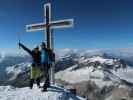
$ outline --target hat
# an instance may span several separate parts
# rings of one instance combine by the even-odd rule
[[[39,46],[37,46],[33,49],[39,49]]]
[[[41,45],[42,46],[46,47],[46,46],[45,42],[42,42]]]

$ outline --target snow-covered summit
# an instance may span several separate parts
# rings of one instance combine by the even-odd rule
[[[41,92],[41,90],[36,87],[35,86],[32,90],[27,87],[21,88],[14,88],[10,86],[0,86],[0,100],[86,100],[82,98],[74,95],[72,94],[68,91],[63,88],[56,86],[51,86],[49,89],[48,87],[48,91],[46,92]]]

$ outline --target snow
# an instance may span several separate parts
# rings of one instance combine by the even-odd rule
[[[92,81],[100,88],[102,88],[105,86],[110,86],[114,85],[115,82],[116,84],[121,82],[121,79],[123,79],[133,83],[133,68],[129,67],[124,69],[120,68],[119,67],[117,71],[113,70],[122,63],[117,59],[108,59],[101,56],[92,56],[92,57],[84,55],[90,52],[92,51],[87,51],[85,52],[80,52],[79,55],[78,57],[74,58],[78,63],[64,70],[57,73],[56,73],[55,77],[56,79],[60,79],[70,83],[77,83],[91,80]],[[40,92],[40,89],[37,89],[36,87],[32,90],[31,91],[28,87],[22,88],[13,88],[9,86],[6,87],[0,87],[0,100],[9,100],[51,100],[79,100],[81,99],[70,98],[72,97],[68,98],[68,94],[69,92],[59,87],[56,87],[56,89],[52,89],[55,87],[49,88],[49,91],[44,93]],[[19,67],[13,66],[7,68],[6,71],[8,74],[12,73],[13,75],[13,77],[11,77],[11,80],[16,78],[17,75],[26,71],[27,69],[27,65],[29,64],[20,64]],[[71,54],[79,51],[77,50],[65,49],[61,51],[61,52],[59,55],[60,60],[62,60],[64,58],[71,57]],[[104,64],[108,65],[112,65],[110,69],[106,68],[103,67]],[[92,65],[96,63],[94,62],[98,62],[101,63],[96,66],[96,67]],[[120,85],[119,87],[125,87],[121,85]],[[61,90],[63,92],[58,92]],[[21,98],[23,99],[19,99],[19,97]],[[92,63],[92,64],[89,63],[93,62]],[[106,77],[107,79],[107,80],[105,79]],[[4,94],[5,96],[5,97],[3,96]],[[112,99],[107,99],[110,100]],[[83,68],[82,66],[83,64]],[[73,70],[74,69],[76,70]]]
[[[99,70],[98,69],[100,69],[101,69],[102,66],[98,66],[98,68],[97,70],[96,70],[94,71],[93,72],[94,68],[94,66],[88,66],[90,67],[86,66],[86,68],[84,65],[84,68],[81,68],[77,70],[72,70],[72,69],[77,67],[79,65],[77,64],[75,65],[74,65],[67,69],[63,71],[58,72],[55,76],[56,76],[57,79],[61,79],[66,81],[70,83],[76,83],[84,81],[87,81],[91,79],[92,78],[99,79],[103,79],[105,75],[106,74],[102,71],[104,70]],[[111,59],[106,59],[102,57],[98,56],[94,56],[94,57],[84,59],[86,58],[83,57],[79,58],[79,63],[82,63],[83,64],[88,61],[90,62],[94,62],[99,61],[100,63],[104,63],[113,64],[113,60]]]
[[[73,84],[75,83],[79,83],[81,82],[90,80],[95,82],[98,87],[101,88],[105,86],[109,86],[114,84],[113,83],[112,81],[103,81],[104,75],[103,71],[101,70],[97,70],[93,72],[92,73],[93,68],[91,67],[87,68],[89,67],[84,67],[86,68],[79,69],[75,71],[71,71],[68,69],[64,71],[61,71],[59,72],[55,75],[56,79],[60,79]]]
[[[80,57],[83,56],[87,55],[88,56],[101,55],[103,55],[102,51],[99,49],[79,49],[79,51],[78,49],[76,53],[79,54]]]
[[[109,65],[113,64],[113,60],[111,59],[106,59],[102,57],[98,56],[90,58],[90,62],[94,62],[99,61],[102,65],[104,63],[109,64],[111,64]]]
[[[90,80],[92,77],[96,80],[100,79],[98,80],[100,80],[104,78],[104,75],[102,71],[101,70],[97,70],[93,72],[92,73],[93,68],[91,67],[87,68],[89,67],[87,67],[73,71],[71,71],[68,69],[64,71],[61,71],[59,72],[55,75],[56,79],[61,79],[66,81],[70,83],[77,83]]]
[[[32,89],[27,88],[29,87],[19,88],[14,88],[10,86],[0,86],[0,100],[86,100],[82,98],[74,95],[72,94],[68,91],[63,88],[56,86],[51,86],[50,89],[49,87],[47,92],[41,92],[41,90],[36,87],[38,86],[34,86],[34,88]]]
[[[78,63],[81,64],[83,64],[83,68],[82,66],[79,68],[75,70],[72,70],[77,67],[78,67],[78,64],[76,64],[65,70],[61,71],[57,73],[56,73],[55,77],[56,79],[60,79],[72,84],[81,82],[86,81],[90,81],[88,80],[94,81],[97,85],[98,86],[101,88],[105,86],[110,86],[114,84],[118,85],[121,81],[121,79],[126,80],[133,83],[133,68],[129,67],[125,68],[126,69],[120,68],[116,71],[114,69],[102,68],[104,66],[100,65],[96,67],[98,68],[94,68],[94,66],[92,65],[89,66],[84,64],[87,62],[94,62],[94,63],[98,61],[99,61],[100,64],[106,63],[105,64],[109,65],[116,67],[116,63],[114,63],[118,61],[115,59],[106,59],[102,57],[98,56],[92,56],[94,57],[86,58],[85,60],[85,57],[81,57],[78,59]],[[118,62],[119,64],[119,61]]]
[[[105,86],[113,86],[113,82],[111,81],[104,81],[101,79],[91,79],[91,81],[95,82],[95,83],[99,88],[103,88]]]
[[[17,65],[11,66],[6,68],[6,71],[7,75],[10,75],[10,80],[14,80],[18,75],[25,72],[30,69],[30,65],[32,64],[29,63],[22,63]]]
[[[133,83],[133,68],[129,67],[127,67],[127,69],[122,70],[124,69],[119,69],[117,72],[113,71],[114,74],[122,79],[127,80],[129,82]]]
[[[103,88],[105,86],[112,86],[116,83],[120,83],[122,81],[119,79],[123,79],[128,81],[129,82],[133,82],[133,78],[132,80],[133,74],[133,69],[131,69],[129,73],[129,70],[128,72],[124,71],[123,73],[121,72],[115,72],[118,74],[112,74],[105,71],[104,73],[102,70],[97,70],[93,72],[92,73],[93,68],[89,67],[91,68],[86,67],[86,68],[79,69],[75,71],[69,71],[67,70],[59,72],[55,75],[56,79],[60,79],[66,81],[66,82],[74,84],[75,83],[79,83],[84,81],[88,81],[90,80],[94,82],[95,82],[95,83],[99,88]],[[105,76],[110,78],[112,80],[108,81],[105,81],[103,80]]]
[[[85,59],[85,57],[81,57],[78,61],[80,63],[93,62],[98,62],[102,64],[104,63],[109,65],[113,65],[114,64],[114,60],[112,59],[106,59],[102,57],[98,56],[93,56],[93,57]]]
[[[86,69],[82,69],[74,71],[69,71],[69,69],[66,69],[68,70],[58,72],[55,76],[56,79],[61,79],[66,81],[70,83],[75,83],[83,81],[89,80],[89,72],[88,68],[84,68]]]
[[[56,51],[56,57],[57,55],[56,59],[59,60],[65,57],[66,57],[70,56],[68,55],[74,52],[74,50],[68,48],[64,48],[66,49],[63,49]]]

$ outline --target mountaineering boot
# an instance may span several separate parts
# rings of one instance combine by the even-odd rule
[[[47,84],[47,88],[50,87],[50,83],[49,76],[46,83]]]
[[[41,88],[40,83],[40,78],[37,78],[36,80],[38,88]]]
[[[40,91],[45,92],[47,91],[47,88],[44,88]]]
[[[48,91],[47,90],[47,86],[46,82],[43,86],[42,92]]]
[[[30,79],[30,89],[34,88],[33,87],[34,79]]]
[[[42,92],[48,91],[47,90],[47,88],[50,87],[50,83],[49,76],[48,76],[43,86]]]

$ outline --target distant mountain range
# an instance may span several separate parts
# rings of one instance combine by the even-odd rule
[[[112,52],[105,50],[107,51],[99,50],[81,50],[73,49],[75,50],[69,49],[62,49],[64,50],[60,50],[56,51],[56,67],[55,71],[57,72],[62,71],[66,69],[76,65],[79,67],[75,68],[76,69],[80,68],[80,66],[88,66],[92,65],[88,62],[85,62],[89,59],[93,59],[93,57],[100,57],[104,59],[111,59],[111,61],[115,61],[116,59],[116,63],[115,63],[111,66],[120,66],[121,63],[124,67],[126,65],[132,67],[132,60],[127,59],[126,60],[127,56],[127,55],[122,57],[123,56],[119,56],[119,52],[117,53],[112,51]],[[17,83],[17,82],[13,80],[18,79],[16,80],[20,82],[19,78],[20,79],[22,79],[21,82],[24,78],[25,81],[30,76],[26,75],[28,74],[29,70],[29,66],[31,61],[31,57],[27,55],[23,55],[13,54],[7,54],[9,55],[4,54],[4,57],[2,54],[0,57],[0,76],[1,81],[0,84],[5,84],[10,83],[14,84],[14,81],[16,85]],[[84,59],[83,63],[79,63],[79,60],[83,61],[82,60]],[[116,70],[120,68],[119,67],[117,68],[113,68],[115,67],[111,68]],[[128,55],[130,57],[127,58],[130,58],[132,59],[132,55]],[[97,66],[95,65],[97,64],[93,63],[91,64]],[[22,74],[23,78],[20,78]],[[109,61],[107,60],[105,63],[106,63]],[[108,67],[111,67],[109,64]],[[11,80],[10,81],[10,82],[7,81]],[[95,62],[98,63],[100,62]],[[125,55],[124,53],[123,55]],[[25,79],[24,77],[25,76]]]
[[[131,95],[131,93],[133,85],[133,78],[132,80],[133,75],[133,71],[132,64],[133,66],[132,59],[133,57],[131,51],[129,54],[127,51],[122,53],[122,50],[121,53],[119,51],[99,50],[79,50],[73,49],[75,50],[69,49],[65,49],[57,51],[56,52],[56,64],[55,69],[56,75],[56,81],[65,86],[68,85],[72,85],[76,86],[77,90],[78,91],[80,96],[85,97],[92,100],[96,100],[98,99],[91,99],[94,98],[94,97],[99,99],[98,100],[114,100],[116,99],[104,99],[109,97],[114,98],[114,95],[112,91],[116,91],[116,87],[121,93],[121,87],[125,87],[123,89]],[[0,80],[0,85],[10,85],[19,87],[23,87],[28,86],[30,71],[31,58],[29,56],[25,55],[21,56],[22,55],[17,55],[13,54],[15,55],[10,55],[0,56],[0,76],[1,82]],[[91,92],[90,92],[89,88],[92,88],[98,92]],[[92,95],[92,94],[89,93],[93,93],[93,96],[89,96]],[[95,95],[100,95],[96,97]],[[133,98],[130,97],[131,99],[132,100]]]

